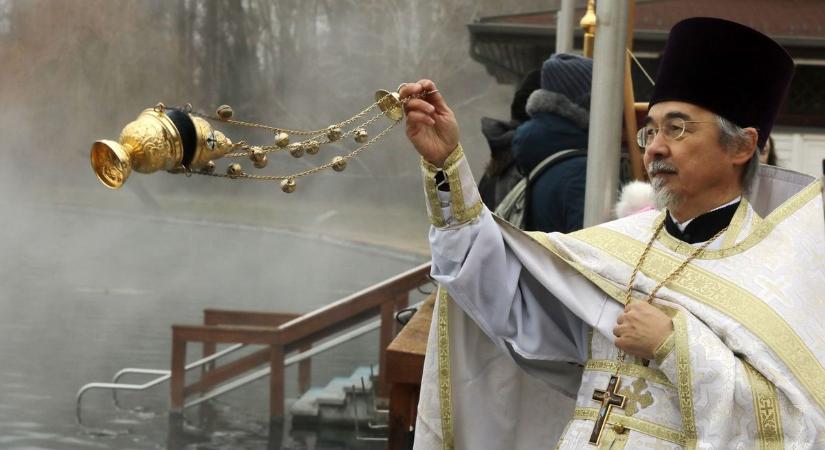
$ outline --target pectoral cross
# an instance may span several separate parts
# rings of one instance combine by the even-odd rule
[[[611,375],[608,385],[606,390],[595,389],[592,399],[601,403],[598,416],[592,433],[588,443],[598,445],[609,414],[614,406],[620,408],[624,408],[626,397],[616,393],[619,387],[620,379],[619,375]]]

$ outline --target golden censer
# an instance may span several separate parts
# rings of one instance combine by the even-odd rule
[[[398,93],[380,90],[375,93],[375,102],[356,115],[342,122],[317,130],[292,130],[233,119],[233,109],[226,105],[219,106],[214,115],[193,112],[191,105],[180,107],[168,107],[161,103],[142,112],[137,119],[124,127],[117,142],[110,140],[96,140],[91,149],[91,166],[100,181],[108,188],[117,189],[124,184],[132,172],[151,173],[162,170],[174,173],[279,182],[284,192],[291,193],[296,189],[296,179],[330,168],[339,172],[345,169],[348,161],[380,139],[403,119],[403,104],[412,98],[419,98],[437,91],[428,92],[401,99]],[[323,164],[304,171],[288,175],[259,175],[246,172],[239,162],[230,164],[224,173],[216,172],[215,160],[222,158],[248,158],[256,169],[267,167],[269,153],[287,152],[294,157],[319,154],[322,146],[350,136],[359,146],[347,154],[334,157]],[[234,143],[220,131],[213,128],[212,123],[224,123],[230,125],[261,129],[273,134],[272,145],[251,145],[243,141]],[[366,130],[384,115],[393,122],[371,139]],[[297,142],[290,142],[297,137]]]

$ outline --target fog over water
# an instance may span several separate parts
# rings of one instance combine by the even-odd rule
[[[198,322],[205,307],[305,313],[380,281],[427,260],[427,224],[417,156],[404,137],[403,123],[340,174],[330,171],[298,180],[297,192],[284,195],[276,183],[242,182],[195,176],[133,173],[121,190],[109,191],[98,182],[89,165],[89,148],[96,139],[116,139],[122,127],[159,101],[209,111],[224,103],[232,105],[238,118],[289,128],[318,129],[347,118],[369,105],[376,89],[394,90],[400,82],[432,77],[459,116],[464,147],[478,176],[489,153],[480,131],[480,116],[508,118],[512,88],[498,85],[469,55],[467,23],[480,16],[529,11],[551,6],[538,1],[506,6],[492,0],[472,2],[424,0],[417,2],[334,0],[229,1],[93,0],[0,0],[0,212],[0,443],[1,449],[172,448],[314,448],[295,436],[267,439],[265,382],[257,382],[215,403],[211,428],[189,421],[172,433],[166,417],[168,384],[141,394],[123,394],[126,407],[143,406],[141,411],[115,411],[106,393],[89,393],[84,405],[90,428],[74,423],[74,394],[87,381],[107,381],[121,367],[169,368],[171,324]],[[313,360],[314,386],[377,360],[377,335],[371,334]],[[326,148],[315,157],[272,156],[262,174],[281,175],[307,169],[356,148],[348,142]],[[220,127],[230,138],[268,145],[273,137],[267,133]],[[296,393],[294,368],[287,371],[287,395]],[[357,448],[346,443],[328,448]],[[218,171],[229,163],[218,160]]]

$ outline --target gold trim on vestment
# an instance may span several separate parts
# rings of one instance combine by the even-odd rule
[[[625,450],[629,436],[629,432],[626,430],[622,430],[622,432],[617,432],[616,428],[621,428],[618,426],[612,426],[604,429],[598,449],[601,450]]]
[[[460,145],[453,152],[443,166],[444,173],[450,188],[450,199],[452,214],[456,219],[464,215],[465,208],[465,201],[462,188],[459,167],[457,163],[463,155],[463,150]],[[456,154],[458,158],[453,158]]]
[[[737,244],[731,247],[714,250],[705,250],[695,258],[706,260],[715,259],[720,259],[741,253],[749,249],[761,241],[782,221],[820,194],[822,187],[822,181],[818,180],[813,182],[778,207],[764,219],[758,220],[758,215],[754,212],[752,220],[752,226],[748,235]],[[673,251],[686,256],[692,253],[696,248],[665,233],[661,233],[658,242]],[[652,229],[656,228],[665,217],[665,213],[661,213],[652,224]],[[572,234],[575,236],[580,233],[591,229],[585,229]]]
[[[683,430],[686,438],[684,445],[688,450],[696,448],[697,435],[692,393],[693,389],[692,368],[690,358],[686,319],[684,313],[679,312],[673,318],[675,341],[677,376],[677,386]]]
[[[456,164],[460,159],[464,157],[463,148],[459,142],[456,146],[447,157],[442,165],[445,169],[446,168]]]
[[[452,215],[458,223],[463,223],[474,219],[479,216],[482,209],[482,204],[479,199],[474,205],[467,205],[461,181],[460,164],[464,156],[463,147],[459,143],[456,148],[448,157],[443,166],[443,170],[450,187],[451,209]]]
[[[609,415],[605,422],[610,425],[617,425],[646,434],[655,438],[675,443],[684,446],[687,440],[685,434],[677,430],[645,420],[614,413]],[[599,414],[599,409],[586,407],[576,407],[573,415],[573,419],[582,420],[596,421]]]
[[[435,180],[435,175],[439,169],[422,158],[421,164],[427,201],[429,206],[429,217],[431,224],[437,227],[443,227],[447,225],[442,213],[441,204],[438,195],[438,189]]]
[[[767,345],[790,370],[821,409],[825,411],[825,390],[820,388],[825,385],[825,368],[788,323],[768,305],[746,290],[694,264],[690,264],[677,276],[673,278],[667,287],[690,298],[710,306],[736,320]],[[645,247],[643,243],[616,231],[601,227],[594,227],[576,233],[575,237],[607,253],[632,267]],[[680,264],[680,260],[658,249],[651,248],[640,271],[655,281],[661,280]]]
[[[743,197],[742,197],[738,206],[724,235],[721,246],[722,249],[729,248],[735,245],[737,238],[741,232],[748,210],[748,201]]]
[[[763,219],[754,211],[751,218],[751,229],[754,229],[760,226],[763,221]]]
[[[460,214],[453,214],[458,223],[463,223],[468,222],[478,217],[481,213],[483,207],[483,203],[479,200],[472,206],[468,208],[463,209]]]
[[[675,346],[675,333],[671,332],[668,336],[657,348],[654,352],[654,360],[659,366],[670,354]]]
[[[540,245],[549,250],[564,261],[614,299],[622,304],[626,302],[624,287],[614,284],[578,263],[564,258],[549,239],[546,233],[535,231],[525,233]],[[508,225],[514,228],[512,225]]]
[[[782,428],[781,417],[775,386],[760,373],[747,363],[742,361],[750,385],[753,397],[754,409],[759,436],[760,450],[779,450],[784,449],[784,436]]]
[[[448,321],[448,302],[451,300],[445,288],[439,286],[437,335],[438,341],[438,358],[439,392],[443,450],[454,450],[454,437],[452,419],[451,380]]]
[[[621,363],[615,360],[594,360],[592,359],[586,362],[584,369],[586,371],[594,371],[612,373],[616,373],[617,366],[619,369],[618,374],[641,378],[672,388],[674,387],[672,383],[668,379],[664,373],[659,370],[641,365],[633,364],[627,362]]]

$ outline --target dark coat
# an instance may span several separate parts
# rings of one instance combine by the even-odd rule
[[[481,119],[482,125],[482,131],[489,144],[491,152],[491,158],[481,179],[478,183],[478,188],[483,202],[490,210],[494,210],[501,201],[520,180],[522,176],[515,163],[512,152],[512,141],[519,123],[514,121],[506,122],[484,117]]]
[[[513,153],[519,169],[526,175],[545,158],[559,151],[569,149],[586,149],[588,141],[587,121],[588,117],[587,111],[558,94],[547,91],[536,91],[528,102],[528,110],[531,114],[531,119],[524,123],[517,129],[513,142]],[[571,232],[582,228],[586,175],[586,157],[581,156],[566,160],[552,166],[543,172],[533,183],[531,189],[526,225],[527,230],[551,232]]]

